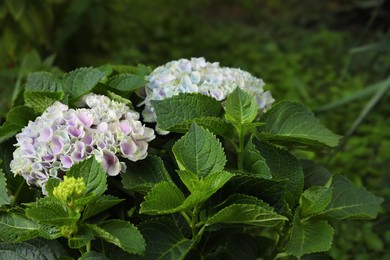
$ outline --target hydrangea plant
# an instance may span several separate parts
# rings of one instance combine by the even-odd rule
[[[324,150],[337,146],[341,137],[331,132],[302,104],[289,101],[274,101],[269,91],[264,91],[262,81],[239,69],[220,67],[218,63],[208,63],[202,57],[172,61],[152,71],[147,67],[105,65],[97,68],[81,68],[70,72],[59,78],[44,72],[30,74],[23,89],[0,129],[1,150],[0,193],[0,256],[10,258],[49,259],[292,259],[324,258],[331,247],[334,230],[330,224],[332,220],[376,218],[383,200],[362,188],[357,187],[340,173],[334,174],[314,162],[298,157],[302,150]],[[140,103],[139,96],[132,93],[147,93],[140,107],[133,107],[132,102]],[[152,129],[155,125],[167,135],[156,135]]]

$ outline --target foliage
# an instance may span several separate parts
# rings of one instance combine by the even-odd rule
[[[96,257],[115,257],[115,252],[131,259],[189,259],[193,257],[220,258],[230,255],[240,258],[278,258],[286,256],[300,257],[330,250],[334,231],[330,223],[336,219],[375,218],[383,201],[366,190],[358,187],[342,175],[333,174],[311,161],[300,161],[289,149],[313,150],[335,147],[341,137],[328,130],[304,105],[289,101],[281,101],[264,114],[258,114],[256,101],[251,95],[237,87],[227,98],[223,105],[201,94],[185,93],[154,102],[159,127],[172,132],[152,142],[149,156],[143,161],[132,162],[125,160],[128,169],[118,177],[108,177],[94,156],[73,165],[62,179],[51,178],[46,182],[44,195],[37,191],[37,197],[21,203],[18,192],[8,187],[6,180],[11,184],[14,178],[5,165],[0,183],[7,195],[0,200],[2,207],[0,222],[3,254],[19,254],[29,257],[23,250],[32,247],[28,254],[33,254],[42,244],[42,239],[52,240],[40,254],[57,254],[84,259]],[[24,87],[24,93],[18,97],[19,107],[31,110],[31,114],[11,109],[9,114],[22,113],[31,120],[57,100],[75,108],[82,96],[90,92],[102,93],[121,101],[139,99],[133,93],[139,90],[145,67],[103,65],[97,68],[79,68],[60,77],[41,72],[30,74]],[[5,139],[12,138],[24,125],[19,116],[8,116],[0,131],[4,149],[12,144]],[[119,85],[115,79],[129,78],[140,78]],[[236,251],[236,243],[247,246],[248,251]],[[4,158],[10,158],[13,149],[5,149]],[[260,250],[263,241],[267,241],[267,250]],[[114,252],[108,249],[116,246]],[[221,122],[216,128],[215,121]]]

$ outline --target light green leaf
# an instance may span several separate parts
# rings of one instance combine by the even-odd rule
[[[211,225],[216,224],[245,225],[261,227],[269,227],[276,226],[280,224],[284,221],[288,220],[287,218],[274,212],[267,207],[266,207],[253,203],[249,204],[234,204],[224,208],[209,218],[206,223]]]
[[[62,100],[63,96],[63,92],[41,92],[29,91],[25,91],[23,94],[25,102],[26,105],[34,109],[35,112],[39,114],[43,113],[44,111],[56,101],[58,101]]]
[[[107,209],[112,207],[118,204],[123,201],[124,201],[124,199],[120,199],[114,196],[110,195],[103,195],[98,198],[98,199],[87,205],[83,212],[82,218],[82,222],[83,221],[93,216],[102,212]]]
[[[76,234],[72,234],[72,237],[68,239],[68,247],[76,249],[81,248],[86,246],[88,242],[90,242],[93,238],[94,240],[94,235],[91,229],[87,226],[79,226]]]
[[[153,155],[149,155],[146,159],[140,161],[134,162],[129,162],[126,173],[121,174],[123,187],[128,190],[134,191],[138,192],[142,194],[146,194],[155,184],[164,181],[169,181],[170,179],[169,174],[165,168],[163,161],[158,157]]]
[[[39,236],[48,240],[53,240],[63,236],[59,227],[52,226],[41,224],[40,225],[39,232]]]
[[[198,126],[194,123],[191,127],[190,131],[174,144],[172,150],[179,165],[180,169],[184,170],[185,169],[195,173],[201,176],[205,176],[213,172],[219,172],[223,170],[226,162],[226,156],[219,140],[214,135],[204,128]]]
[[[151,190],[145,197],[145,201],[141,204],[140,213],[152,215],[165,214],[171,213],[179,211],[181,206],[185,199],[184,195],[177,186],[170,182],[162,182],[155,185]]]
[[[109,72],[100,70],[96,68],[88,67],[90,68],[80,68],[75,70],[68,73],[63,76],[63,89],[65,93],[69,95],[70,98],[77,98],[89,92],[102,80],[106,77]]]
[[[98,225],[87,225],[93,231],[95,235],[105,240],[110,243],[114,244],[129,253],[134,254],[142,255],[145,251],[145,241],[142,235],[134,225],[129,222],[121,220],[110,220]]]
[[[60,259],[60,257],[64,257],[68,256],[68,254],[58,241],[53,241],[47,240],[40,238],[35,239],[19,243],[10,243],[0,242],[0,259],[19,260],[34,259],[45,260]]]
[[[286,252],[299,258],[306,254],[320,252],[328,251],[331,247],[334,232],[332,227],[325,221],[309,221],[301,223],[300,219],[297,214],[294,219],[291,236],[286,246]]]
[[[28,107],[24,106],[18,106],[13,108],[8,112],[5,123],[0,127],[0,143],[9,138],[13,136],[18,132],[24,127],[27,125],[28,121],[34,118],[34,113],[32,109]]]
[[[25,0],[5,0],[5,2],[7,5],[10,12],[15,20],[18,21],[21,17],[25,9]]]
[[[298,103],[289,101],[282,101],[272,106],[272,107],[261,119],[261,121],[267,124],[259,129],[263,137],[270,141],[285,144],[294,143],[306,146],[311,146],[315,147],[320,146],[336,147],[341,137],[333,133],[322,125],[320,121],[316,118],[312,112],[302,105]]]
[[[106,191],[107,187],[107,177],[105,172],[101,165],[96,160],[94,157],[91,157],[72,166],[67,173],[67,177],[73,177],[77,178],[82,177],[86,185],[85,197],[94,196],[94,200],[96,200]]]
[[[185,238],[179,229],[174,221],[167,219],[159,218],[161,219],[153,219],[146,221],[140,225],[140,229],[147,243],[145,255],[144,259],[184,259],[186,255],[190,250],[194,242],[189,239]]]
[[[268,143],[262,142],[254,138],[253,142],[255,146],[265,160],[267,165],[270,169],[274,179],[279,180],[288,179],[286,188],[285,193],[285,199],[292,208],[298,204],[301,195],[303,190],[304,181],[304,177],[302,169],[300,164],[298,160],[291,154],[286,150],[277,147]]]
[[[333,189],[333,194],[332,199],[329,205],[325,210],[321,212],[321,215],[338,219],[353,218],[375,218],[380,210],[380,205],[383,201],[383,199],[375,196],[363,188],[358,188],[348,179],[342,175],[336,174],[333,178],[331,186]]]
[[[226,112],[225,117],[228,121],[236,125],[241,126],[245,124],[250,123],[256,118],[258,109],[257,104],[253,96],[252,96],[241,89],[237,87],[228,97],[226,101],[225,108]]]
[[[225,112],[220,102],[213,98],[208,96],[197,93],[181,93],[181,94],[168,98],[161,100],[152,100],[151,102],[155,110],[158,126],[162,129],[167,130],[175,126],[196,118],[209,117],[219,117]]]
[[[140,76],[128,73],[124,74],[120,74],[116,76],[112,77],[108,83],[109,86],[117,90],[125,92],[130,92],[138,89],[142,87],[146,84],[146,82],[144,78]]]
[[[38,199],[35,203],[28,203],[29,208],[26,209],[26,214],[28,217],[37,221],[40,223],[57,226],[71,225],[77,222],[80,217],[80,214],[75,212],[69,213],[65,208],[62,202],[61,202],[55,198],[51,197],[46,197]]]
[[[254,145],[251,140],[250,140],[245,147],[245,149],[243,155],[243,170],[246,172],[254,174],[259,177],[266,179],[272,179],[272,176],[271,171],[265,160],[261,155]]]
[[[47,72],[35,72],[28,74],[28,75],[26,83],[25,88],[26,91],[37,92],[46,92],[57,93],[62,92],[63,94],[63,84],[61,80],[55,76]]]
[[[110,260],[102,253],[101,253],[94,251],[90,251],[85,253],[78,259],[81,260]]]
[[[28,218],[24,215],[23,211],[11,211],[4,213],[0,213],[0,240],[5,242],[14,243],[23,241],[31,239],[39,236],[40,225],[34,221]]]
[[[301,216],[303,217],[319,213],[320,212],[326,208],[329,204],[332,198],[332,194],[333,188],[331,188],[320,186],[314,186],[304,191],[301,198],[300,204],[301,212]]]
[[[0,191],[2,191],[0,195],[0,207],[4,205],[6,205],[10,203],[10,201],[7,192],[7,187],[5,175],[1,168],[0,169]],[[0,159],[0,163],[1,165],[1,161]]]
[[[185,121],[182,122],[174,125],[168,129],[171,132],[184,133],[188,132],[191,127],[192,123],[196,123],[198,125],[207,129],[213,133],[220,136],[224,136],[229,135],[233,133],[234,129],[231,124],[228,124],[224,119],[217,117],[212,117],[208,116],[210,117],[205,117],[197,118]]]

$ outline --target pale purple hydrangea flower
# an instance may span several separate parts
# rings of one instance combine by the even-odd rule
[[[14,159],[11,163],[12,172],[23,176],[29,185],[33,185],[44,188],[46,181],[50,178],[61,178],[72,165],[93,155],[100,162],[108,175],[114,176],[126,170],[126,165],[118,160],[118,156],[134,161],[144,159],[147,155],[148,142],[155,138],[154,130],[143,125],[139,120],[139,114],[129,109],[125,104],[110,100],[107,96],[92,94],[87,94],[82,101],[82,105],[88,108],[71,109],[57,101],[33,122],[31,122],[16,136],[17,140],[16,149],[13,155]]]
[[[215,98],[220,101],[225,100],[229,94],[233,92],[236,86],[251,94],[255,97],[258,104],[259,111],[264,112],[269,109],[275,100],[272,97],[270,91],[264,91],[263,87],[265,84],[262,80],[253,76],[247,72],[236,68],[220,67],[218,62],[211,63],[206,62],[204,58],[191,58],[190,60],[186,59],[182,59],[169,62],[162,66],[157,67],[151,74],[146,77],[148,82],[146,86],[146,97],[144,102],[145,108],[142,113],[145,122],[156,122],[156,117],[153,106],[151,104],[151,100],[160,100],[177,95],[180,93],[193,93],[198,92]]]

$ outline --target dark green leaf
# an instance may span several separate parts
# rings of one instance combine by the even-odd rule
[[[375,196],[363,188],[358,188],[348,179],[342,175],[336,174],[333,178],[331,186],[333,189],[333,194],[332,199],[329,205],[321,214],[327,217],[330,217],[338,219],[353,218],[375,218],[380,210],[380,205],[383,201],[383,199]]]
[[[53,196],[53,192],[54,188],[58,186],[61,182],[59,179],[53,178],[49,178],[46,183],[45,186],[45,190],[46,188],[47,193],[49,196]]]
[[[33,108],[36,113],[40,114],[42,113],[50,106],[56,101],[59,101],[63,99],[63,92],[41,92],[29,91],[25,91],[23,95],[24,96],[25,104],[30,107]]]
[[[314,114],[301,104],[289,101],[282,101],[272,106],[272,107],[261,119],[261,121],[266,123],[266,125],[258,129],[262,133],[263,137],[271,141],[283,144],[295,143],[307,146],[321,146],[325,145],[331,147],[336,147],[341,136],[335,134],[323,126],[319,120],[315,118]]]
[[[110,260],[102,253],[101,253],[94,251],[90,251],[85,253],[78,259],[81,260]]]
[[[191,127],[190,131],[174,144],[172,150],[179,165],[180,169],[184,170],[185,169],[195,173],[201,176],[205,176],[213,172],[219,172],[223,170],[226,162],[226,156],[219,140],[214,135],[204,128],[198,126],[194,123]]]
[[[169,174],[165,168],[163,161],[158,157],[153,155],[149,155],[146,159],[140,161],[134,162],[129,162],[127,165],[127,169],[126,173],[121,174],[122,179],[122,183],[125,189],[138,192],[142,194],[146,194],[157,183],[170,180]]]
[[[158,126],[162,129],[167,130],[179,124],[187,122],[196,118],[209,117],[219,117],[223,114],[224,110],[220,102],[211,97],[197,93],[187,93],[185,94],[181,94],[162,100],[153,100],[151,101],[156,113]]]
[[[224,119],[217,117],[200,117],[202,118],[197,118],[185,121],[181,123],[176,124],[168,129],[170,132],[184,133],[188,132],[191,127],[192,123],[196,122],[195,123],[207,129],[213,133],[220,136],[224,136],[229,135],[233,133],[234,129],[231,124],[228,124]]]
[[[108,83],[109,86],[117,90],[125,92],[129,92],[133,91],[142,87],[146,84],[146,82],[144,78],[137,75],[127,73],[125,74],[120,74],[116,76],[112,77]]]
[[[27,80],[25,87],[26,92],[27,91],[36,92],[49,92],[53,93],[63,92],[63,85],[61,80],[55,76],[47,72],[33,72],[28,75]]]
[[[88,204],[83,212],[82,218],[82,222],[83,221],[93,216],[102,212],[107,209],[112,207],[123,201],[124,201],[124,199],[120,199],[114,196],[110,195],[102,195],[96,200],[91,203]]]
[[[319,213],[320,212],[326,208],[329,204],[331,200],[332,196],[332,188],[325,187],[321,186],[314,186],[304,191],[302,195],[300,204],[301,210],[301,216],[303,217]]]
[[[135,226],[129,222],[121,220],[110,220],[98,225],[87,225],[93,231],[95,235],[105,240],[110,243],[114,244],[127,252],[140,255],[144,254],[145,250],[145,241],[141,234]]]
[[[39,236],[39,232],[40,226],[39,224],[32,220],[27,218],[22,212],[16,211],[12,211],[5,213],[0,213],[0,240],[11,243],[19,242],[31,239]]]
[[[72,234],[72,237],[68,239],[68,247],[76,249],[81,248],[86,246],[88,242],[90,242],[93,238],[94,240],[94,235],[91,229],[88,229],[90,228],[86,226],[82,226],[80,227],[79,227],[76,234]]]
[[[8,9],[11,13],[14,19],[17,21],[20,19],[25,9],[25,0],[5,0],[6,5],[7,3]]]
[[[227,98],[225,106],[226,112],[225,116],[228,121],[236,125],[241,126],[245,124],[250,123],[256,118],[258,109],[257,104],[254,97],[237,87]]]
[[[28,107],[24,106],[19,106],[11,109],[7,115],[5,123],[0,127],[0,143],[9,138],[13,136],[18,132],[24,127],[27,125],[28,121],[34,118],[34,113],[32,109]]]
[[[294,219],[292,230],[289,241],[286,246],[286,252],[299,258],[305,254],[328,251],[331,247],[334,232],[332,227],[325,221],[309,221],[301,223],[300,219],[297,214]]]
[[[304,184],[305,189],[315,186],[324,186],[330,181],[332,177],[332,173],[322,166],[311,161],[307,160],[302,160],[300,161],[304,174],[304,178],[305,186]]]
[[[243,170],[246,172],[254,174],[258,177],[266,179],[271,179],[272,177],[271,171],[267,164],[265,159],[262,157],[260,153],[253,144],[250,140],[245,147],[245,149],[243,155]]]
[[[10,202],[7,192],[7,187],[5,175],[1,168],[0,169],[0,192],[1,190],[0,199],[0,207],[4,205],[9,204]],[[0,159],[0,163],[1,165],[1,161]]]
[[[175,222],[169,219],[155,219],[149,220],[145,222],[140,225],[140,229],[147,242],[146,250],[145,255],[145,259],[184,259],[184,258],[191,248],[194,242],[184,237],[177,226]]]

